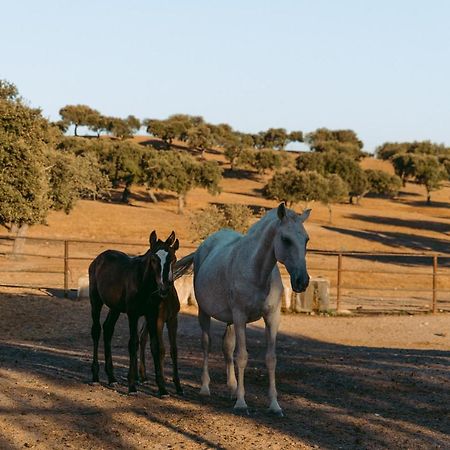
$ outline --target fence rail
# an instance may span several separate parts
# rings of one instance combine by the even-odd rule
[[[364,298],[375,308],[379,302],[381,293],[385,303],[387,299],[414,300],[422,310],[435,313],[439,311],[450,311],[450,254],[444,253],[335,251],[316,249],[308,249],[308,268],[311,274],[327,274],[331,281],[331,291],[334,295],[336,310],[351,308],[355,301]],[[73,288],[75,273],[80,275],[87,272],[87,261],[91,261],[95,256],[107,246],[125,250],[132,254],[136,254],[146,249],[148,244],[144,242],[111,241],[24,237],[17,238],[0,235],[0,273],[5,274],[0,281],[0,286],[32,288],[43,288],[52,287],[61,289],[66,297]],[[26,252],[13,253],[12,249],[15,239],[20,239],[28,248]],[[26,280],[11,280],[7,282],[3,279],[14,274],[27,275]],[[194,250],[196,246],[188,245],[179,250],[185,254]],[[63,277],[56,279],[47,279],[42,283],[42,275]],[[397,277],[397,284],[389,285],[388,281],[391,276]],[[39,279],[33,282],[32,275],[40,275]],[[387,308],[396,309],[395,305],[388,303]],[[386,297],[386,292],[395,293]],[[410,293],[411,297],[405,297],[405,293]],[[398,276],[402,282],[398,285]],[[318,265],[316,258],[321,258]],[[425,297],[421,294],[430,294]],[[360,294],[355,295],[354,290]]]

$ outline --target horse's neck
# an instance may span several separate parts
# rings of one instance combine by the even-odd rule
[[[148,252],[147,254],[140,256],[140,260],[139,260],[141,272],[141,277],[142,277],[141,281],[143,286],[148,289],[152,291],[156,289],[156,280],[155,275],[153,271],[149,262],[149,257]]]
[[[247,235],[242,239],[243,245],[240,252],[240,257],[243,258],[248,269],[248,273],[253,274],[253,278],[256,284],[263,286],[266,285],[275,266],[276,262],[273,241],[276,230],[274,223],[268,223],[257,232]]]

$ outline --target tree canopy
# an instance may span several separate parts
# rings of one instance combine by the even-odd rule
[[[213,161],[208,161],[198,162],[191,156],[185,153],[176,151],[168,151],[164,152],[157,152],[146,157],[143,164],[143,172],[147,185],[151,188],[174,192],[178,195],[179,213],[183,213],[186,195],[191,190],[196,187],[202,187],[208,190],[213,195],[218,194],[220,190],[221,171],[217,163]]]

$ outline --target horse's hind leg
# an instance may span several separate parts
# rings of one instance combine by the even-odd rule
[[[208,359],[210,348],[211,343],[210,338],[210,325],[211,317],[204,313],[199,306],[199,310],[198,317],[200,326],[202,330],[202,338],[201,338],[203,353],[203,365],[201,381],[202,381],[202,385],[200,391],[201,395],[209,396],[210,394],[209,386],[210,380],[208,368]]]
[[[140,353],[139,361],[139,372],[140,382],[144,383],[148,382],[148,378],[146,373],[145,354],[145,349],[147,342],[149,336],[147,322],[144,318],[144,322],[139,333],[139,355]]]
[[[91,335],[93,342],[93,359],[91,368],[92,374],[92,381],[95,383],[99,382],[99,374],[98,351],[98,345],[101,333],[100,315],[103,304],[98,294],[92,285],[90,290],[91,312],[92,322],[91,331]]]
[[[103,324],[104,345],[105,359],[105,370],[107,374],[108,378],[108,383],[113,384],[117,382],[113,372],[113,367],[111,349],[111,341],[114,330],[115,325],[121,312],[111,309],[108,314]]]
[[[223,343],[222,348],[225,360],[227,372],[227,385],[231,392],[232,397],[236,395],[237,382],[235,373],[234,360],[233,360],[236,341],[235,336],[235,332],[232,325],[228,324],[225,331],[223,338]]]
[[[176,315],[170,318],[167,322],[169,342],[170,346],[170,352],[172,361],[173,371],[173,382],[174,382],[177,394],[183,395],[183,390],[181,386],[178,371],[178,364],[177,341],[177,337],[178,319]]]

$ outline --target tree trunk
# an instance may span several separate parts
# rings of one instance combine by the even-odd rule
[[[157,202],[158,204],[158,200],[152,190],[148,190],[148,194],[152,202],[156,204]]]
[[[185,194],[179,194],[178,197],[178,214],[182,215],[184,214],[185,198]]]
[[[331,204],[328,203],[327,206],[329,214],[329,222],[331,225],[332,221],[332,211]]]
[[[75,124],[74,133],[75,136],[78,136],[77,132],[78,124]]]
[[[128,185],[126,185],[122,193],[121,200],[122,203],[124,203],[128,204],[129,202],[129,198],[131,193],[130,189]]]
[[[23,252],[26,240],[25,236],[28,230],[29,226],[28,224],[23,224],[19,227],[16,223],[12,226],[17,230],[16,240],[15,238],[12,251],[12,254],[13,258],[19,258],[20,256]]]
[[[431,205],[431,193],[428,189],[427,192],[427,199],[426,203],[427,205]]]

